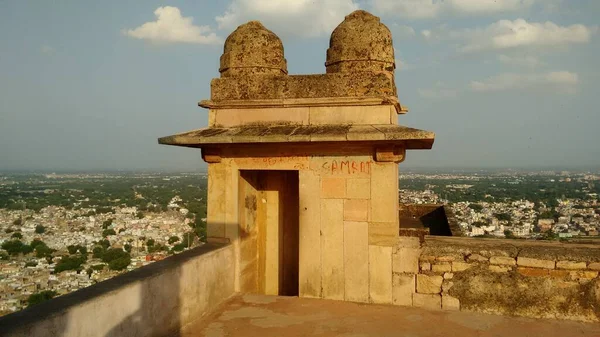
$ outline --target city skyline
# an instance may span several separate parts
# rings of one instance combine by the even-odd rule
[[[210,80],[218,75],[218,64],[224,38],[238,25],[255,18],[282,38],[290,73],[323,73],[329,34],[351,11],[360,8],[374,12],[392,30],[396,52],[398,96],[411,111],[398,119],[401,124],[437,132],[433,151],[410,152],[404,170],[416,168],[534,168],[543,167],[597,169],[600,165],[599,135],[596,130],[600,117],[593,109],[600,74],[595,65],[600,55],[596,18],[600,5],[593,1],[510,1],[487,3],[464,1],[429,2],[425,1],[347,0],[304,2],[274,1],[252,4],[245,0],[233,0],[222,3],[202,4],[177,1],[166,5],[159,2],[130,3],[110,2],[95,6],[74,3],[50,4],[28,2],[0,3],[0,35],[5,42],[0,47],[0,115],[0,171],[28,170],[55,171],[196,171],[206,169],[199,152],[192,149],[176,149],[158,145],[157,138],[182,130],[206,126],[207,111],[196,106],[197,101],[208,98]]]

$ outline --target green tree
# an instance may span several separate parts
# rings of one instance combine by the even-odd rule
[[[19,239],[22,239],[23,236],[22,235],[20,232],[14,232],[11,236],[11,238],[17,239],[21,240]]]
[[[29,307],[45,302],[55,297],[58,293],[54,291],[48,290],[46,290],[39,293],[30,295],[27,300],[28,306]]]
[[[510,214],[506,213],[495,213],[494,216],[495,217],[499,220],[502,221],[510,221],[511,219],[511,218]]]
[[[35,228],[35,233],[39,234],[43,234],[45,231],[45,227],[42,225],[37,225]]]
[[[92,253],[94,258],[102,258],[103,255],[105,251],[105,248],[101,246],[95,246],[93,249]]]
[[[108,263],[114,260],[119,259],[125,257],[130,257],[129,253],[128,253],[121,249],[117,248],[113,248],[109,249],[103,254],[102,259],[103,262]]]
[[[172,236],[168,239],[168,243],[171,244],[175,243],[176,242],[180,241],[180,238],[177,236]]]
[[[155,240],[153,239],[148,239],[146,243],[147,248],[148,247],[150,247],[154,246],[155,242]]]
[[[124,247],[125,251],[129,253],[131,253],[132,247],[130,244],[125,244]]]
[[[104,231],[103,229],[102,236],[104,236],[105,237],[111,235],[116,235],[116,233],[114,229],[105,229]]]
[[[67,248],[68,252],[72,255],[77,253],[78,247],[74,245],[71,245],[67,246]]]
[[[94,270],[99,271],[104,269],[106,265],[104,264],[95,264],[97,265],[93,265],[90,267]]]
[[[110,270],[122,270],[126,268],[131,262],[131,259],[129,255],[125,256],[123,256],[115,259],[109,262],[108,265]]]
[[[26,254],[30,253],[33,249],[28,245],[24,244],[19,240],[14,239],[16,240],[7,241],[2,244],[1,248],[7,251],[7,253],[11,255]]]
[[[480,212],[483,208],[483,206],[479,204],[470,203],[468,207],[472,209],[477,212]]]
[[[13,225],[17,226],[21,226],[23,222],[21,217],[17,218],[17,219],[13,221]]]
[[[107,229],[111,226],[113,221],[115,220],[111,218],[109,219],[104,221],[102,225],[103,230],[104,229]]]
[[[86,258],[82,256],[63,256],[60,261],[56,264],[54,271],[55,273],[59,273],[63,271],[69,270],[73,270],[78,271],[82,270],[82,264],[86,262]]]
[[[173,247],[173,251],[179,252],[184,250],[187,247],[184,244],[180,243],[174,246]]]

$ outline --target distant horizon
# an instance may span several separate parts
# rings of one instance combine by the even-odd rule
[[[468,173],[487,172],[510,171],[520,172],[567,171],[577,173],[600,173],[600,167],[562,167],[558,166],[520,167],[404,167],[400,164],[399,174],[406,172],[412,173],[420,171],[427,172],[434,172],[451,173],[455,172]],[[0,169],[0,174],[70,174],[100,174],[104,173],[108,174],[123,173],[169,173],[173,174],[196,173],[207,173],[207,168],[203,167],[195,170],[159,169],[101,169],[79,170],[57,169],[33,169],[11,170],[4,170]]]

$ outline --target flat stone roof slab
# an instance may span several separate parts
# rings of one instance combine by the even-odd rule
[[[453,311],[429,311],[415,308],[386,305],[376,305],[327,300],[255,295],[244,295],[233,298],[213,314],[186,328],[179,336],[186,337],[215,336],[265,336],[340,336],[351,337],[384,336],[428,337],[433,336],[489,337],[508,336],[514,337],[537,336],[549,337],[554,336],[600,336],[600,325],[596,324],[556,320],[520,318]]]
[[[408,149],[431,149],[436,135],[432,132],[421,130],[399,125],[276,125],[270,126],[258,125],[224,128],[205,128],[165,137],[159,138],[159,144],[193,147],[201,147],[215,145],[269,143],[304,143],[327,142],[372,142],[401,145]]]

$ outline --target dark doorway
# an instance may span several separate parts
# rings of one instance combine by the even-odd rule
[[[241,273],[242,290],[273,295],[298,296],[299,244],[299,183],[297,171],[289,171],[245,170],[240,172],[240,226],[241,234],[240,238],[241,262],[242,266]]]

